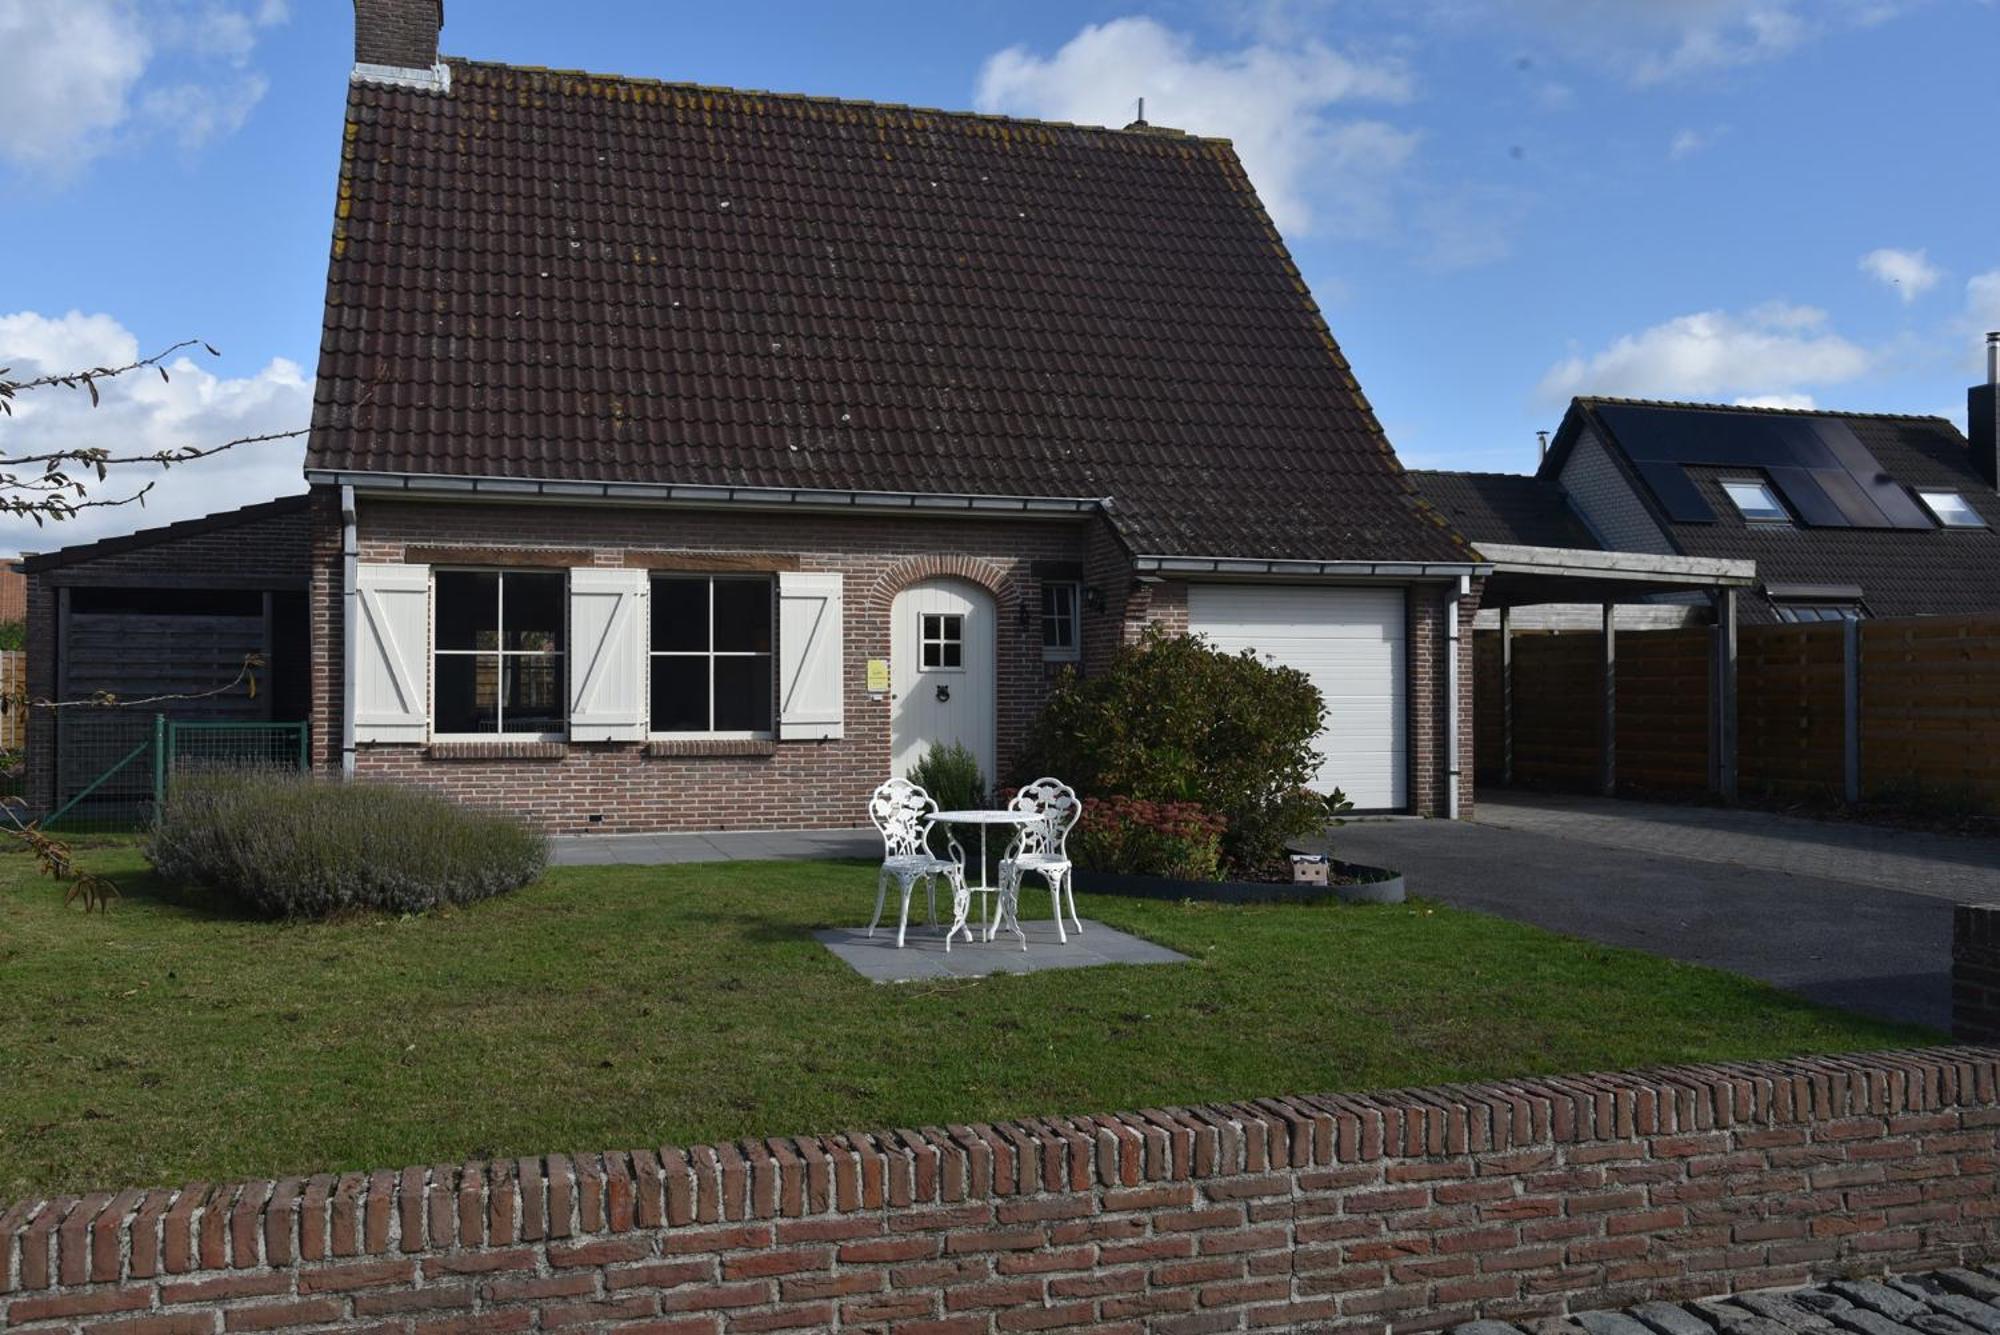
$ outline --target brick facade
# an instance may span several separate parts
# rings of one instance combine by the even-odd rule
[[[1103,610],[1082,607],[1081,671],[1098,671],[1150,621],[1182,633],[1187,627],[1186,585],[1136,581],[1129,560],[1102,520],[944,519],[363,499],[356,515],[360,558],[366,562],[430,561],[469,551],[487,564],[543,551],[551,562],[701,569],[730,554],[755,553],[768,567],[840,573],[844,578],[845,736],[829,741],[361,745],[354,760],[356,775],[432,787],[468,802],[513,811],[557,832],[850,826],[890,767],[890,705],[865,693],[865,662],[890,656],[890,610],[897,591],[936,575],[976,583],[995,599],[998,777],[1009,778],[1022,737],[1061,668],[1041,658],[1037,562],[1081,569]],[[341,533],[337,499],[330,493],[316,499],[312,541],[316,764],[332,769],[340,763]],[[1411,604],[1431,608],[1429,622],[1413,613],[1412,707],[1422,719],[1442,703],[1437,690],[1416,687],[1416,667],[1438,654],[1436,586],[1424,586]],[[1417,809],[1434,815],[1442,808],[1441,751],[1411,753]],[[1470,746],[1469,712],[1462,735]]]
[[[2000,1054],[1989,1048],[1942,1048],[1203,1107],[430,1166],[23,1202],[0,1212],[0,1313],[10,1329],[137,1335],[307,1327],[443,1333],[563,1328],[700,1335],[789,1329],[959,1335],[1035,1330],[1194,1332],[1307,1328],[1435,1330],[1480,1316],[1516,1318],[1776,1286],[1902,1267],[1967,1264],[2000,1256],[2000,1203],[1993,1178],[2000,1139]]]
[[[441,0],[355,0],[356,40],[355,63],[428,70],[437,62],[439,37],[443,19]]]

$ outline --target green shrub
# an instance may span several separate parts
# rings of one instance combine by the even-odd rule
[[[1153,801],[1192,801],[1223,821],[1222,849],[1225,868],[1244,875],[1269,874],[1282,864],[1285,840],[1319,831],[1328,819],[1324,801],[1307,788],[1319,763],[1312,744],[1323,724],[1326,710],[1316,687],[1297,669],[1268,665],[1249,652],[1233,655],[1213,650],[1198,636],[1169,636],[1155,627],[1136,645],[1123,649],[1105,673],[1085,680],[1066,672],[1030,731],[1021,772],[1056,774],[1089,798],[1125,796]]]
[[[954,741],[947,744],[933,744],[907,776],[910,781],[924,788],[943,810],[974,810],[987,806],[987,781],[974,754],[961,743]]]
[[[1223,822],[1192,802],[1159,802],[1116,796],[1086,803],[1078,823],[1069,836],[1068,847],[1074,864],[1086,870],[1161,876],[1194,881],[1210,881],[1219,879]]]
[[[328,781],[286,772],[237,770],[177,775],[147,843],[146,854],[159,873],[170,880],[207,887],[264,917],[317,918],[354,910],[417,912],[505,893],[535,880],[546,866],[547,840],[510,817],[466,810],[434,794],[388,785]]]

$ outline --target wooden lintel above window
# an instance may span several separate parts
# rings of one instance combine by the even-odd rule
[[[483,547],[407,546],[404,560],[413,564],[443,566],[566,568],[594,565],[594,553],[586,549],[559,549]]]
[[[624,554],[624,566],[668,572],[711,573],[771,573],[799,570],[801,560],[796,554],[728,551],[669,551],[628,549]]]

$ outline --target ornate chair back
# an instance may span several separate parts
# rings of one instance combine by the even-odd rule
[[[1040,815],[1040,821],[1022,826],[1018,839],[1018,851],[1024,855],[1043,855],[1067,859],[1066,840],[1081,814],[1082,804],[1074,789],[1052,777],[1043,777],[1023,786],[1010,803],[1010,809]]]
[[[922,787],[906,779],[893,778],[879,786],[870,797],[869,810],[871,820],[882,834],[887,858],[929,855],[927,837],[929,818],[939,810],[937,804]]]

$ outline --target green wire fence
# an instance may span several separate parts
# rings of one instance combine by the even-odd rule
[[[41,828],[75,833],[138,830],[149,825],[177,774],[193,769],[242,768],[305,770],[310,765],[308,725],[304,722],[180,720],[160,715],[137,715],[107,710],[70,713],[57,721],[53,800]]]

